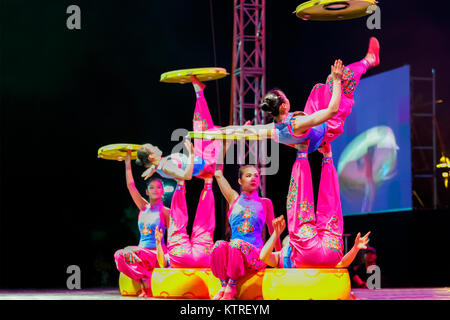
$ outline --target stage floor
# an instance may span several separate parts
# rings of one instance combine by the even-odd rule
[[[109,289],[96,289],[74,290],[0,290],[0,300],[136,300],[159,300],[154,298],[149,298],[129,297],[121,296],[117,288]],[[357,300],[450,300],[450,288],[398,288],[396,289],[381,289],[377,290],[359,289],[353,289],[352,292]]]

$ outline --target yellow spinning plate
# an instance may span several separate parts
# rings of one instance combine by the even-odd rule
[[[315,0],[311,1],[308,1],[301,4],[297,7],[295,12],[298,17],[304,20],[329,21],[334,20],[343,20],[357,18],[373,13],[377,7],[376,0]]]
[[[135,160],[137,157],[137,150],[142,146],[137,144],[131,144],[122,143],[118,144],[113,144],[104,146],[98,149],[98,158],[110,160],[124,160],[127,155],[127,150],[131,150],[131,160]]]
[[[188,83],[192,82],[190,76],[194,75],[202,82],[211,80],[215,80],[220,79],[228,75],[226,69],[217,67],[208,67],[206,68],[201,68],[185,69],[170,71],[162,74],[160,78],[160,82],[173,83]]]
[[[262,140],[265,139],[261,136],[260,136],[253,134],[226,134],[222,132],[218,131],[202,131],[204,132],[196,131],[192,131],[188,132],[189,137],[194,139],[213,140],[239,140],[243,139],[248,140]]]

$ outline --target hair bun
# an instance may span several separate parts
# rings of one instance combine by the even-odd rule
[[[260,105],[259,107],[264,111],[270,111],[270,107],[268,103],[265,101],[263,101]]]
[[[144,151],[142,148],[137,151],[137,155],[136,164],[140,166],[144,166],[149,162],[148,158],[149,152],[144,149]]]

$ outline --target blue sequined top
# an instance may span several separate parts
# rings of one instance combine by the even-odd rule
[[[320,125],[311,128],[304,134],[300,136],[295,136],[293,129],[293,123],[296,121],[293,118],[294,113],[288,113],[287,117],[282,122],[278,123],[274,123],[274,140],[282,144],[289,145],[293,145],[305,142],[307,140],[309,140],[308,153],[314,152],[321,144],[326,132],[327,127],[326,122]]]
[[[287,246],[283,248],[282,253],[283,253],[282,258],[282,268],[292,268],[292,266],[293,264],[291,259],[292,249],[289,243]]]
[[[175,153],[168,156],[166,160],[174,160],[178,163],[178,167],[184,170],[185,170],[188,165],[189,158],[185,155],[180,153]],[[204,159],[196,156],[194,158],[194,164],[192,176],[195,176],[199,174],[204,168],[206,163]],[[164,178],[173,179],[173,177],[167,174],[158,166],[156,169],[157,173]]]
[[[261,236],[265,222],[265,209],[262,200],[255,191],[251,196],[243,192],[241,194],[230,209],[230,213],[228,217],[231,230],[232,231],[231,240],[236,239],[241,239],[257,247],[261,247],[263,243]]]
[[[160,203],[154,205],[148,204],[140,211],[138,219],[138,227],[140,232],[140,236],[139,247],[147,248],[152,249],[156,248],[155,230],[157,225],[161,229],[164,235],[165,231],[165,228],[162,211],[163,205],[160,201]],[[163,238],[160,244],[164,245],[164,237]]]

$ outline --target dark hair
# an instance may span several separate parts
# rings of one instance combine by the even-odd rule
[[[253,165],[244,165],[239,168],[239,172],[238,175],[239,179],[242,178],[243,173],[244,175],[244,170],[248,168],[255,168],[258,172],[260,175],[260,170],[257,166]]]
[[[264,111],[268,113],[273,117],[278,116],[279,114],[279,108],[282,104],[287,102],[288,101],[285,95],[281,90],[277,89],[272,89],[265,95],[259,107]]]
[[[164,184],[162,180],[160,178],[156,177],[152,177],[152,179],[151,177],[147,183],[147,187],[146,185],[147,190],[149,188],[151,183],[154,181],[159,181],[163,189],[164,189]]]
[[[150,153],[146,148],[142,147],[137,151],[137,158],[135,162],[136,164],[140,166],[144,166],[150,163],[150,162],[148,159],[148,157]]]

